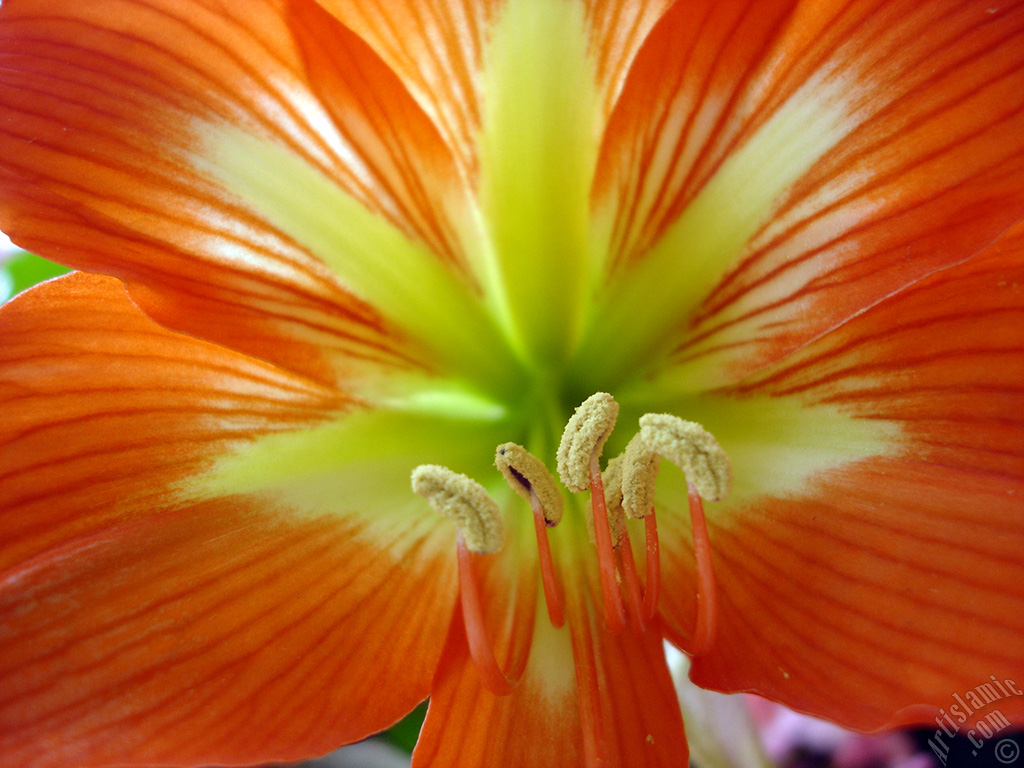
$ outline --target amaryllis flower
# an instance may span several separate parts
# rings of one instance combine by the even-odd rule
[[[253,764],[320,753],[385,727],[431,696],[415,766],[684,766],[686,742],[662,647],[664,637],[693,656],[692,680],[720,691],[748,690],[858,730],[932,719],[978,685],[1024,683],[1024,153],[1024,3],[993,0],[5,0],[0,8],[0,226],[19,245],[81,270],[27,292],[0,311],[0,766]],[[554,476],[562,431],[582,402],[561,457],[568,489]],[[1020,722],[1024,696],[1007,696],[990,705]]]

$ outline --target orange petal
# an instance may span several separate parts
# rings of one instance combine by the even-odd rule
[[[936,274],[871,309],[735,391],[840,407],[854,419],[895,424],[891,453],[822,472],[791,497],[761,499],[712,511],[711,535],[719,588],[719,643],[693,663],[692,679],[701,685],[727,691],[750,690],[853,728],[872,729],[908,721],[930,721],[979,686],[1024,679],[1024,518],[1021,514],[1024,480],[1024,228],[1018,227],[971,261]],[[672,637],[685,646],[691,633],[692,599],[662,605]],[[1012,694],[973,714],[982,717],[996,709],[1015,722],[1024,724],[1024,698]],[[672,579],[690,579],[684,550],[666,558]],[[831,434],[821,433],[819,447],[827,447]]]
[[[453,263],[460,258],[443,204],[461,182],[440,138],[398,81],[362,42],[309,0],[217,5],[190,0],[117,0],[113,3],[68,5],[43,0],[6,3],[0,13],[0,105],[6,117],[0,129],[0,222],[19,244],[78,268],[116,275],[130,282],[139,305],[165,325],[228,345],[325,381],[337,378],[340,357],[409,364],[380,315],[321,260],[346,254],[312,252],[311,242],[275,222],[218,174],[220,161],[207,135],[218,126],[231,126],[261,146],[277,147],[402,236]],[[307,187],[289,193],[318,206]]]
[[[431,704],[414,757],[413,766],[513,765],[538,768],[554,765],[583,768],[595,765],[594,754],[601,755],[607,768],[632,768],[636,766],[686,766],[687,750],[679,708],[667,669],[661,635],[650,631],[640,637],[628,630],[615,636],[606,631],[600,618],[600,582],[591,551],[591,557],[563,566],[561,575],[566,585],[567,621],[562,630],[552,628],[542,606],[533,602],[529,619],[517,608],[514,619],[505,612],[504,621],[525,630],[533,620],[532,646],[528,664],[512,694],[499,698],[482,688],[470,661],[460,622],[454,622],[431,695]],[[585,706],[589,724],[585,726],[580,714]]]
[[[655,350],[675,350],[675,360],[688,366],[690,379],[706,387],[727,384],[793,350],[920,278],[970,257],[1021,216],[1024,191],[1024,5],[934,2],[849,0],[841,3],[710,3],[678,3],[662,21],[637,59],[606,138],[597,205],[616,216],[611,245],[625,286],[610,291],[604,328],[620,328],[624,317],[648,306],[647,342],[616,363],[623,371]]]
[[[0,310],[0,389],[5,415],[0,426],[0,543],[0,764],[14,766],[142,764],[237,764],[297,759],[331,749],[388,725],[426,696],[453,610],[456,581],[449,536],[430,525],[382,529],[377,514],[296,514],[284,505],[254,495],[195,500],[186,491],[204,468],[262,436],[316,426],[346,406],[341,397],[293,375],[215,345],[168,332],[137,311],[116,279],[75,274],[35,288]]]

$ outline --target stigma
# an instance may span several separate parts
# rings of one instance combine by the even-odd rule
[[[570,493],[590,493],[586,516],[600,581],[602,619],[605,629],[613,635],[627,631],[642,634],[655,627],[661,583],[660,550],[656,513],[656,483],[663,458],[678,467],[685,475],[694,549],[697,601],[691,656],[703,655],[713,643],[717,625],[716,579],[703,502],[720,500],[729,493],[732,479],[728,456],[712,435],[700,425],[669,414],[645,414],[622,454],[602,464],[603,450],[616,425],[620,406],[609,393],[599,392],[582,402],[567,422],[556,455],[557,476]],[[498,667],[485,627],[474,558],[493,556],[503,549],[505,538],[503,510],[484,486],[475,480],[438,465],[422,465],[413,470],[412,489],[455,525],[461,611],[471,658],[484,686],[497,695],[508,695],[517,681]],[[566,513],[565,494],[543,461],[523,446],[510,442],[497,446],[493,463],[511,490],[529,505],[536,537],[541,586],[550,623],[555,629],[565,626],[565,595],[550,540]],[[633,541],[642,542],[643,577],[637,567]],[[512,666],[521,670],[526,660],[520,660]]]

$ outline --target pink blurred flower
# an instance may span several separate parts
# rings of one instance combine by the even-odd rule
[[[761,734],[762,743],[767,755],[781,767],[788,765],[800,752],[808,751],[832,755],[831,765],[837,768],[874,768],[879,765],[888,768],[935,768],[936,764],[930,755],[917,751],[911,737],[904,732],[896,731],[865,734],[847,730],[835,724],[793,711],[783,706],[754,695],[745,695],[745,699]]]

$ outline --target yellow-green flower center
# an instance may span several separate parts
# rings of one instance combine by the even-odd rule
[[[412,366],[399,369],[338,355],[339,384],[358,403],[325,424],[300,432],[267,436],[224,459],[182,492],[191,495],[250,493],[270,495],[293,514],[366,515],[382,529],[433,524],[408,490],[408,472],[419,464],[440,464],[478,480],[507,508],[514,498],[491,463],[494,447],[513,440],[551,466],[560,432],[575,406],[595,392],[611,392],[621,404],[620,424],[631,425],[610,438],[609,455],[621,453],[644,412],[672,413],[702,423],[728,451],[735,471],[734,509],[764,494],[789,494],[823,469],[893,449],[893,430],[883,423],[853,419],[838,405],[764,395],[737,397],[718,391],[723,376],[714,361],[684,366],[671,363],[671,351],[685,339],[686,322],[756,233],[764,231],[778,197],[830,147],[841,133],[842,107],[821,83],[810,83],[729,156],[676,220],[669,222],[640,260],[619,259],[611,244],[619,206],[630,202],[612,193],[596,200],[594,186],[609,118],[599,87],[582,3],[511,0],[490,29],[479,81],[484,110],[476,150],[478,173],[449,188],[430,190],[433,205],[451,222],[462,263],[457,268],[350,194],[294,150],[235,126],[208,122],[196,129],[205,142],[200,155],[211,177],[318,259],[315,270],[376,311]],[[663,480],[666,496],[686,499],[679,478]],[[306,105],[315,124],[331,124],[316,105]],[[343,148],[343,139],[326,129],[325,143]]]

